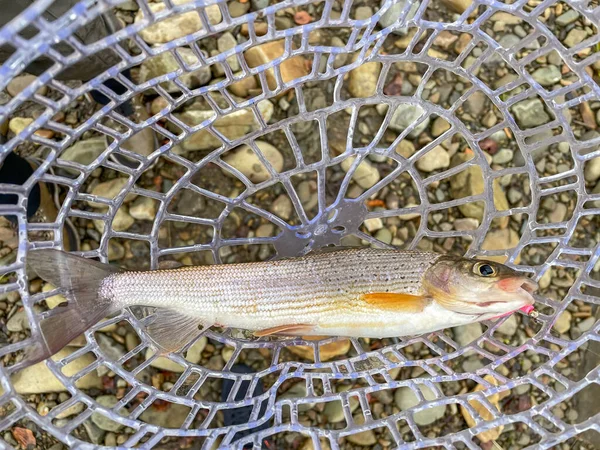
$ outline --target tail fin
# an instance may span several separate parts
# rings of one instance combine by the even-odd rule
[[[55,308],[50,316],[40,321],[41,333],[41,340],[27,350],[24,365],[31,365],[50,357],[103,318],[116,310],[110,299],[103,298],[99,294],[100,283],[107,276],[121,271],[121,269],[54,249],[45,249],[28,252],[27,259],[38,276],[58,287],[65,289],[68,302],[65,307],[60,305]]]

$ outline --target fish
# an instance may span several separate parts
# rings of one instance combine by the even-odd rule
[[[38,338],[26,353],[27,363],[38,362],[54,354],[78,336],[107,316],[132,306],[154,307],[156,311],[145,330],[161,353],[178,351],[206,328],[214,325],[251,330],[256,337],[277,336],[331,336],[385,338],[417,335],[506,315],[521,309],[525,311],[532,308],[537,283],[525,275],[497,262],[417,251],[356,247],[352,248],[327,248],[298,257],[259,262],[198,266],[142,271],[131,271],[55,249],[31,250],[27,256],[27,261],[39,277],[62,289],[68,300],[40,320]]]

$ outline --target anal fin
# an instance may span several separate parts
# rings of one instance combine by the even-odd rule
[[[260,337],[272,335],[277,334],[282,334],[299,335],[312,331],[314,327],[312,325],[304,324],[292,324],[288,325],[282,325],[253,332],[255,336]]]
[[[380,292],[362,294],[362,299],[367,303],[371,305],[382,309],[407,312],[415,313],[423,311],[430,301],[428,297],[400,293]]]
[[[146,326],[147,332],[152,340],[165,352],[174,352],[179,351],[187,344],[201,333],[201,327],[205,329],[208,325],[204,323],[201,319],[183,314],[166,308],[157,308],[156,312],[152,315],[153,320]]]

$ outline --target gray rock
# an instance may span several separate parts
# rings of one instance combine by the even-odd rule
[[[553,136],[552,130],[544,130],[525,139],[525,141],[528,145],[533,144],[538,144],[547,140]],[[531,156],[535,164],[545,157],[551,145],[546,144],[542,144],[531,152]],[[520,151],[516,151],[514,161],[516,165],[523,165],[524,161],[523,157]],[[516,164],[517,159],[521,164]]]
[[[78,402],[59,413],[56,417],[58,419],[62,419],[70,417],[78,414],[84,410],[85,406],[85,404],[81,402]]]
[[[20,332],[30,328],[25,309],[18,311],[7,321],[6,326],[9,332]]]
[[[444,118],[440,117],[439,117],[434,120],[434,121],[431,128],[431,133],[433,137],[437,137],[441,135],[446,131],[450,129],[450,125]],[[400,142],[409,142],[411,141],[406,141],[404,140]],[[398,148],[395,150],[398,151]]]
[[[600,182],[596,184],[592,191],[592,194],[600,194]],[[596,201],[592,203],[596,209],[600,207],[600,201]]]
[[[104,442],[107,447],[111,448],[115,448],[117,445],[117,437],[115,433],[111,432],[110,432],[106,434]]]
[[[518,36],[514,34],[505,34],[498,40],[498,44],[504,49],[508,49],[519,43],[522,39]],[[504,61],[501,55],[495,52],[486,60],[484,64],[488,65],[489,64],[497,64]]]
[[[337,423],[341,422],[345,420],[345,418],[342,406],[341,401],[335,401],[326,403],[323,413],[327,419],[329,423]],[[350,411],[353,412],[358,408],[359,404],[358,399],[354,396],[349,396],[349,403]],[[337,390],[337,392],[344,392],[350,389],[352,387],[348,385],[341,385]]]
[[[398,145],[395,150],[396,152],[405,158],[409,158],[414,154],[416,150],[414,145],[411,141],[404,139],[398,144]]]
[[[375,93],[376,87],[381,69],[381,64],[376,62],[363,63],[358,67],[350,72],[349,77],[348,90],[353,97],[360,98],[372,97]]]
[[[355,11],[354,15],[357,20],[364,20],[369,18],[373,15],[373,11],[371,7],[369,6],[360,6],[355,9]]]
[[[450,165],[450,157],[447,151],[440,145],[438,145],[426,153],[417,160],[415,166],[420,170],[424,172],[431,172],[436,170],[448,168]]]
[[[278,397],[278,400],[283,399],[289,399],[304,398],[307,396],[306,383],[304,382],[300,382],[293,385],[284,393]],[[302,403],[298,405],[298,411],[302,412],[306,411],[314,407],[315,403]]]
[[[518,326],[517,319],[515,313],[507,318],[497,330],[499,332],[507,336],[512,336],[516,333]]]
[[[572,316],[568,310],[564,310],[558,317],[553,327],[558,333],[563,334],[569,331],[571,326]]]
[[[269,173],[252,148],[244,144],[236,149],[226,154],[223,160],[238,170],[248,178],[251,182],[258,183],[265,181],[270,178]],[[261,141],[254,141],[265,158],[271,165],[276,172],[281,172],[283,168],[284,162],[283,157],[277,148],[267,142]]]
[[[269,7],[270,0],[251,0],[252,9],[255,11],[257,11],[266,8],[268,5]]]
[[[548,218],[551,223],[559,223],[564,221],[568,213],[568,209],[566,205],[562,203],[556,203],[553,209],[548,213]]]
[[[92,189],[91,194],[107,199],[113,199],[123,191],[128,181],[126,178],[113,178],[115,179],[100,183]],[[94,208],[101,209],[108,209],[106,205],[89,200],[88,205]],[[127,203],[133,200],[136,196],[136,194],[127,194],[124,199],[124,203]]]
[[[464,346],[470,343],[479,337],[483,334],[483,329],[480,323],[476,322],[474,323],[468,324],[456,327],[452,329],[454,333],[454,339],[459,345]]]
[[[574,22],[578,19],[579,15],[579,13],[575,10],[571,9],[557,17],[555,23],[560,26],[566,26]]]
[[[378,230],[374,237],[380,241],[384,243],[389,244],[392,242],[393,236],[390,230],[386,228],[381,228],[383,229]]]
[[[217,121],[214,126],[218,131],[230,140],[236,140],[259,128],[259,126],[252,110],[245,108],[228,114]],[[200,130],[189,137],[181,143],[181,147],[184,151],[207,150],[211,150],[221,146],[222,142],[206,130]],[[196,126],[214,117],[215,113],[211,110],[201,110],[191,109],[176,115],[176,117],[189,126]],[[273,114],[274,108],[272,103],[268,100],[263,100],[258,102],[257,107],[264,121],[268,123]],[[177,131],[170,127],[169,127],[173,131]]]
[[[167,19],[158,22],[141,30],[139,33],[140,37],[149,44],[162,44],[179,38],[184,37],[201,30],[203,27],[200,17],[197,11],[193,10],[182,14],[175,14]],[[218,5],[214,4],[204,8],[209,21],[213,25],[221,22],[222,16]],[[148,5],[153,14],[157,13],[164,10],[167,6],[162,2],[156,2]],[[144,20],[143,10],[139,10],[135,18],[134,23],[138,23]],[[187,3],[191,0],[173,0],[173,4],[177,5]]]
[[[377,183],[380,179],[380,175],[378,169],[367,160],[363,160],[358,166],[355,171],[352,178],[361,188],[368,189]],[[354,161],[355,157],[350,157],[341,162],[341,167],[345,172],[349,171]]]
[[[423,115],[424,111],[420,106],[409,104],[400,104],[394,113],[390,121],[389,127],[398,132],[402,132]],[[412,138],[418,137],[428,126],[430,121],[429,116],[407,135]]]
[[[405,0],[400,0],[391,6],[381,17],[379,23],[382,28],[386,28],[396,23],[400,22],[403,18],[403,10],[408,2]],[[406,15],[406,21],[412,19],[415,15],[420,5],[419,2],[414,2]],[[408,31],[408,27],[402,27],[393,31],[393,33],[402,36],[406,35]],[[385,0],[381,0],[381,5],[385,4]]]
[[[233,2],[229,2],[228,5],[230,15],[234,18],[240,17],[248,12],[251,6],[249,2],[243,3],[237,2],[239,1],[235,1]]]
[[[79,141],[70,147],[63,151],[58,160],[60,160],[76,162],[83,165],[88,165],[97,159],[100,154],[108,147],[106,136],[101,136]],[[77,171],[69,169],[64,169],[72,173],[77,173]]]
[[[205,201],[203,197],[192,191],[187,189],[183,189],[180,197],[177,203],[176,210],[178,214],[195,217],[199,215],[203,211],[205,207]]]
[[[136,12],[139,10],[139,6],[136,1],[132,0],[127,0],[115,6],[119,9],[126,11],[131,11]]]
[[[349,435],[344,438],[351,443],[363,447],[378,448],[374,445],[378,443],[377,436],[373,430],[371,429],[365,431]],[[365,419],[363,413],[358,413],[353,416],[353,420],[356,424],[361,425],[364,423]]]
[[[125,355],[126,351],[124,346],[116,342],[115,340],[103,333],[97,333],[95,337],[101,350],[108,359],[112,361],[118,361],[121,357]],[[100,376],[106,375],[109,371],[108,367],[102,365],[97,368],[99,377]]]
[[[89,419],[100,429],[106,431],[117,432],[121,430],[124,426],[101,413],[95,411]],[[102,395],[96,398],[97,403],[107,408],[112,408],[119,402],[115,395]],[[119,413],[122,417],[128,415],[128,410],[122,407]]]
[[[600,177],[600,157],[596,157],[586,162],[584,168],[584,177],[587,182],[593,182],[597,181]]]
[[[126,348],[128,352],[132,350],[140,344],[140,340],[138,336],[135,332],[128,332],[125,337]]]
[[[140,220],[146,220],[151,221],[155,219],[157,210],[157,201],[147,197],[142,196],[133,201],[131,205],[129,210],[129,214],[135,219]]]
[[[11,79],[6,88],[7,91],[10,96],[14,97],[21,93],[22,91],[35,81],[38,80],[36,76],[28,74],[22,74]],[[48,87],[44,86],[38,89],[37,94],[41,95],[45,95]]]
[[[379,230],[383,228],[383,222],[381,218],[376,217],[374,218],[367,219],[363,222],[368,231],[371,233],[375,231]]]
[[[500,144],[508,142],[508,139],[505,132],[502,130],[500,130],[490,135],[490,139]]]
[[[469,231],[477,229],[479,226],[479,222],[477,219],[469,218],[459,218],[454,220],[454,229],[458,231]]]
[[[102,443],[106,432],[98,427],[90,420],[83,421],[83,425],[90,440],[94,444],[98,445]]]
[[[523,195],[520,191],[515,188],[510,188],[507,194],[508,199],[511,204],[515,204],[519,202],[523,197]]]
[[[287,195],[282,194],[275,199],[271,205],[270,211],[274,214],[285,220],[289,220],[291,218],[292,214],[293,207],[292,203],[290,199]]]
[[[372,395],[376,398],[378,402],[383,404],[386,405],[392,404],[394,402],[393,391],[389,389],[383,389],[383,390],[372,392],[374,393]]]
[[[552,50],[547,56],[548,63],[556,66],[560,66],[564,63],[560,55],[556,50]]]
[[[45,362],[40,363],[30,366],[12,375],[11,382],[16,392],[23,395],[44,393],[61,392],[67,391],[66,387],[57,379],[47,366]],[[78,373],[95,361],[95,357],[90,353],[86,353],[73,361],[63,368],[63,373],[67,376],[72,376]],[[76,386],[80,389],[102,388],[102,382],[94,370],[77,381]],[[52,357],[53,360],[61,360],[72,354],[77,349],[73,347],[65,347]]]
[[[482,361],[476,355],[465,360],[462,366],[463,371],[469,373],[473,373],[480,369],[484,367],[484,365]]]
[[[512,108],[512,112],[514,115],[517,122],[522,129],[532,128],[546,123],[550,121],[550,117],[547,113],[541,100],[535,98],[533,99],[527,99],[515,104]]]
[[[169,52],[165,52],[157,56],[144,60],[140,69],[139,76],[142,83],[160,76],[171,73],[181,68],[174,56]],[[190,89],[194,89],[207,84],[210,80],[212,76],[211,70],[209,66],[204,66],[192,72],[185,72],[178,77],[181,82]],[[192,50],[188,48],[178,48],[176,51],[181,59],[190,66],[199,63],[198,59]],[[170,93],[179,92],[180,90],[175,83],[170,81],[161,83],[161,86]]]
[[[578,418],[578,412],[574,409],[568,409],[566,415],[567,419],[572,423],[576,422]]]
[[[308,180],[301,182],[298,186],[297,191],[299,199],[302,204],[305,211],[308,211],[315,207],[318,203],[318,190],[317,183],[313,180]]]
[[[262,224],[257,228],[256,233],[256,237],[268,237],[273,236],[274,230],[275,232],[275,228],[274,224],[270,223],[265,223],[267,224]]]
[[[487,96],[481,91],[477,91],[470,95],[467,99],[464,104],[464,109],[468,112],[474,117],[482,115],[487,102]]]
[[[573,47],[582,42],[588,36],[586,31],[578,28],[572,28],[569,32],[563,41],[563,44],[568,48]]]
[[[419,404],[419,400],[413,391],[407,387],[399,387],[394,394],[396,406],[402,411],[408,410]],[[430,407],[414,414],[414,419],[417,424],[423,426],[428,425],[443,417],[446,411],[446,405],[442,405],[440,406]],[[424,398],[429,401],[434,400],[435,396],[429,387],[422,385],[418,385],[419,388]]]
[[[561,80],[562,76],[559,68],[553,65],[548,65],[550,66],[542,67],[533,72],[532,78],[544,87],[551,86],[557,83]]]
[[[165,428],[180,428],[190,412],[190,408],[186,406],[176,403],[168,403],[167,408],[157,408],[153,406],[146,409],[139,417],[140,420],[149,424]]]
[[[185,359],[194,364],[198,364],[201,359],[201,354],[205,347],[207,342],[207,337],[202,336],[191,346],[186,355]],[[154,359],[150,366],[163,370],[179,373],[183,372],[184,367],[168,358],[162,357]],[[153,355],[152,351],[149,347],[146,353],[146,359]]]
[[[112,221],[111,228],[115,231],[125,231],[133,225],[135,221],[129,214],[126,207],[120,207],[117,211]],[[104,233],[105,226],[105,222],[102,220],[92,220],[95,227],[100,233]]]
[[[234,36],[231,33],[227,32],[217,39],[217,48],[221,53],[236,47],[237,46],[237,42]],[[233,72],[239,71],[240,67],[239,62],[236,56],[231,56],[226,59],[231,68]]]
[[[492,159],[493,163],[498,164],[506,164],[511,161],[513,160],[513,156],[514,156],[513,150],[506,148],[502,148],[504,149],[500,149],[497,153],[493,155]]]
[[[577,326],[580,331],[585,332],[591,329],[594,324],[595,324],[596,318],[592,316],[580,321]]]

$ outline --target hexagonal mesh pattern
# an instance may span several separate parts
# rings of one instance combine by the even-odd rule
[[[35,160],[35,173],[23,184],[1,184],[0,192],[12,195],[13,203],[1,206],[3,216],[15,218],[17,238],[4,257],[2,293],[19,299],[31,330],[1,346],[1,429],[34,428],[42,449],[60,441],[67,445],[111,445],[92,436],[100,420],[109,421],[124,447],[163,448],[259,445],[268,437],[280,448],[294,448],[300,438],[312,439],[310,448],[403,447],[488,448],[492,439],[510,446],[503,433],[520,433],[528,437],[512,446],[587,446],[579,434],[599,429],[598,411],[565,418],[567,404],[592,393],[600,379],[595,363],[582,372],[581,358],[593,358],[600,324],[593,319],[598,302],[598,196],[593,172],[600,142],[594,111],[600,103],[597,76],[600,42],[596,1],[384,1],[379,5],[348,1],[219,2],[82,1],[51,15],[52,1],[38,0],[0,30],[0,45],[8,54],[0,70],[0,89],[35,66],[40,76],[0,105],[0,121],[12,120],[2,158],[14,152]],[[83,339],[42,366],[56,377],[53,397],[27,387],[17,371],[22,351],[39,334],[39,323],[57,290],[33,288],[25,266],[28,249],[65,245],[70,222],[82,239],[80,254],[105,261],[126,259],[128,268],[157,268],[175,261],[185,264],[226,263],[298,255],[327,245],[354,244],[406,247],[498,258],[541,281],[538,321],[522,316],[484,323],[485,332],[467,343],[448,330],[406,339],[255,339],[238,330],[211,328],[197,342],[222,350],[223,357],[191,361],[190,353],[173,354],[159,366],[143,327],[143,311],[125,311],[88,331]],[[38,182],[56,186],[57,215],[49,221],[26,217],[28,195]],[[222,412],[252,404],[251,422],[225,428]],[[149,112],[136,121],[122,107],[142,93],[152,101]],[[577,332],[556,331],[555,322],[566,310],[580,325]],[[417,415],[441,407],[446,417],[431,428]],[[123,326],[137,339],[106,347],[107,326],[116,340]],[[83,61],[91,73],[85,82],[74,82],[68,72]],[[408,387],[416,401],[404,408],[388,406]],[[223,402],[217,393],[225,379],[234,382],[232,394]],[[264,423],[269,426],[232,443],[236,433]],[[255,372],[240,375],[229,369],[243,359]],[[251,383],[244,400],[232,399],[244,379]],[[94,89],[108,98],[105,106],[95,107],[90,95]],[[88,38],[99,20],[111,31],[92,39]],[[149,152],[140,143],[150,129],[157,139]],[[265,393],[254,397],[252,387],[262,382]],[[222,37],[233,31],[241,37],[230,43]],[[108,392],[116,401],[101,401],[98,392]],[[523,333],[506,333],[511,320]],[[13,118],[30,114],[31,119],[20,125]],[[157,417],[165,410],[179,422]],[[392,229],[392,239],[378,232]]]

